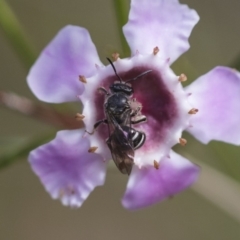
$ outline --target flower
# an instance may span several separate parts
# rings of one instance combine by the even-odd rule
[[[148,206],[166,198],[170,197],[190,186],[198,177],[200,168],[170,149],[176,144],[186,144],[186,140],[181,137],[184,130],[188,131],[200,141],[205,144],[214,139],[234,144],[240,144],[240,135],[237,130],[240,120],[238,112],[240,105],[240,74],[235,70],[225,67],[217,67],[199,78],[184,89],[181,84],[187,77],[183,74],[177,77],[169,66],[189,48],[188,37],[199,18],[196,12],[181,4],[176,0],[132,0],[128,23],[122,28],[133,55],[126,59],[117,59],[114,63],[115,68],[123,80],[131,79],[148,70],[152,71],[132,82],[134,97],[142,106],[142,114],[147,117],[147,122],[134,125],[134,129],[145,132],[146,140],[142,147],[135,151],[134,164],[122,202],[123,206],[129,209],[136,209]],[[100,61],[95,47],[86,29],[74,26],[68,26],[63,28],[44,50],[31,69],[27,79],[30,87],[34,94],[42,101],[53,103],[76,101],[78,97],[83,103],[84,122],[88,131],[92,130],[95,122],[105,118],[103,109],[104,95],[98,93],[97,89],[102,86],[108,90],[110,85],[117,80],[111,65],[105,66]],[[83,130],[67,130],[58,132],[56,138],[50,142],[37,148],[30,153],[29,160],[33,170],[38,176],[46,189],[54,199],[60,199],[65,206],[80,207],[84,201],[95,187],[103,184],[105,179],[107,162],[112,157],[105,141],[108,137],[107,126],[103,124],[93,135],[85,135]]]

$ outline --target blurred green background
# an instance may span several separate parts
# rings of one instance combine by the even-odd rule
[[[192,188],[169,200],[143,210],[132,212],[123,209],[120,203],[127,181],[127,177],[122,175],[115,168],[110,168],[108,172],[105,185],[94,191],[80,209],[72,210],[62,206],[59,202],[52,200],[42,187],[38,179],[31,170],[26,157],[19,158],[14,164],[0,170],[0,240],[60,240],[73,239],[102,240],[109,239],[120,240],[124,239],[203,240],[240,240],[240,148],[235,146],[217,142],[211,142],[207,147],[194,140],[190,135],[184,134],[188,141],[187,147],[182,148],[178,147],[174,149],[202,166],[202,172],[199,182]],[[40,0],[7,0],[23,27],[33,45],[37,55],[64,25],[71,24],[82,26],[88,29],[96,45],[102,61],[115,50],[122,52],[121,43],[113,1],[109,0],[96,1],[92,0]],[[173,66],[176,74],[185,73],[188,77],[188,83],[217,65],[237,66],[237,60],[240,54],[240,0],[181,0],[196,10],[200,16],[200,21],[194,29],[190,39],[191,47]],[[0,157],[7,152],[14,152],[20,145],[33,138],[56,130],[53,126],[32,119],[0,106]],[[10,44],[0,25],[0,90],[10,91],[37,101],[28,88],[25,80],[28,70]],[[79,109],[74,105],[71,109]]]

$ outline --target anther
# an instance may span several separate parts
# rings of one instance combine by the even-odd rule
[[[180,73],[179,79],[178,77],[179,82],[183,82],[187,81],[187,76],[186,75],[182,73],[181,75]]]
[[[87,81],[85,77],[86,76],[80,75],[79,76],[79,80],[84,83],[87,83]]]
[[[179,141],[180,145],[185,146],[187,144],[187,140],[183,138],[179,138]]]
[[[118,55],[120,54],[116,52],[112,54],[112,57],[113,61],[117,61],[120,55]]]
[[[195,108],[193,108],[187,113],[190,114],[196,114],[199,110]]]
[[[91,147],[90,147],[88,151],[89,153],[93,153],[99,148],[95,146]]]
[[[155,159],[153,163],[154,164],[154,168],[158,170],[159,168],[159,164]]]
[[[78,121],[82,121],[85,117],[85,116],[79,113],[78,112],[75,116],[75,119]]]
[[[158,55],[156,54],[160,51],[158,47],[156,46],[153,50],[153,54],[156,55]]]

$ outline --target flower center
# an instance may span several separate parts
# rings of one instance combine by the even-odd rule
[[[142,147],[146,150],[154,148],[155,142],[159,144],[163,142],[170,129],[173,125],[175,121],[178,117],[178,111],[174,96],[170,91],[165,84],[161,75],[159,71],[143,66],[139,67],[135,67],[130,70],[126,72],[119,72],[120,77],[125,81],[132,79],[144,72],[148,70],[152,70],[152,71],[141,77],[131,82],[133,89],[133,96],[129,99],[136,98],[136,101],[141,103],[142,107],[141,113],[147,117],[147,121],[143,123],[135,124],[132,125],[133,128],[143,131],[146,135],[146,140]],[[104,94],[95,93],[94,102],[97,110],[96,115],[97,120],[105,118],[104,111]],[[117,80],[115,75],[113,74],[102,81],[102,86],[108,90],[110,85]],[[107,139],[109,134],[107,126],[102,126],[98,128],[98,132],[102,138]]]

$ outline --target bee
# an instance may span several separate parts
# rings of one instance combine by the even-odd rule
[[[98,88],[99,91],[103,92],[105,96],[104,107],[105,116],[106,118],[96,122],[93,127],[93,131],[89,134],[91,134],[103,123],[107,124],[109,136],[106,142],[111,152],[112,157],[117,167],[121,173],[130,175],[134,161],[134,150],[138,149],[144,144],[146,137],[145,133],[137,130],[132,127],[133,124],[144,122],[147,120],[146,116],[142,115],[141,112],[142,107],[141,104],[132,98],[133,92],[133,88],[129,82],[137,79],[143,76],[152,71],[153,70],[148,70],[142,73],[134,78],[124,82],[117,72],[111,60],[107,58],[113,69],[118,80],[109,87],[110,93],[103,87]]]

